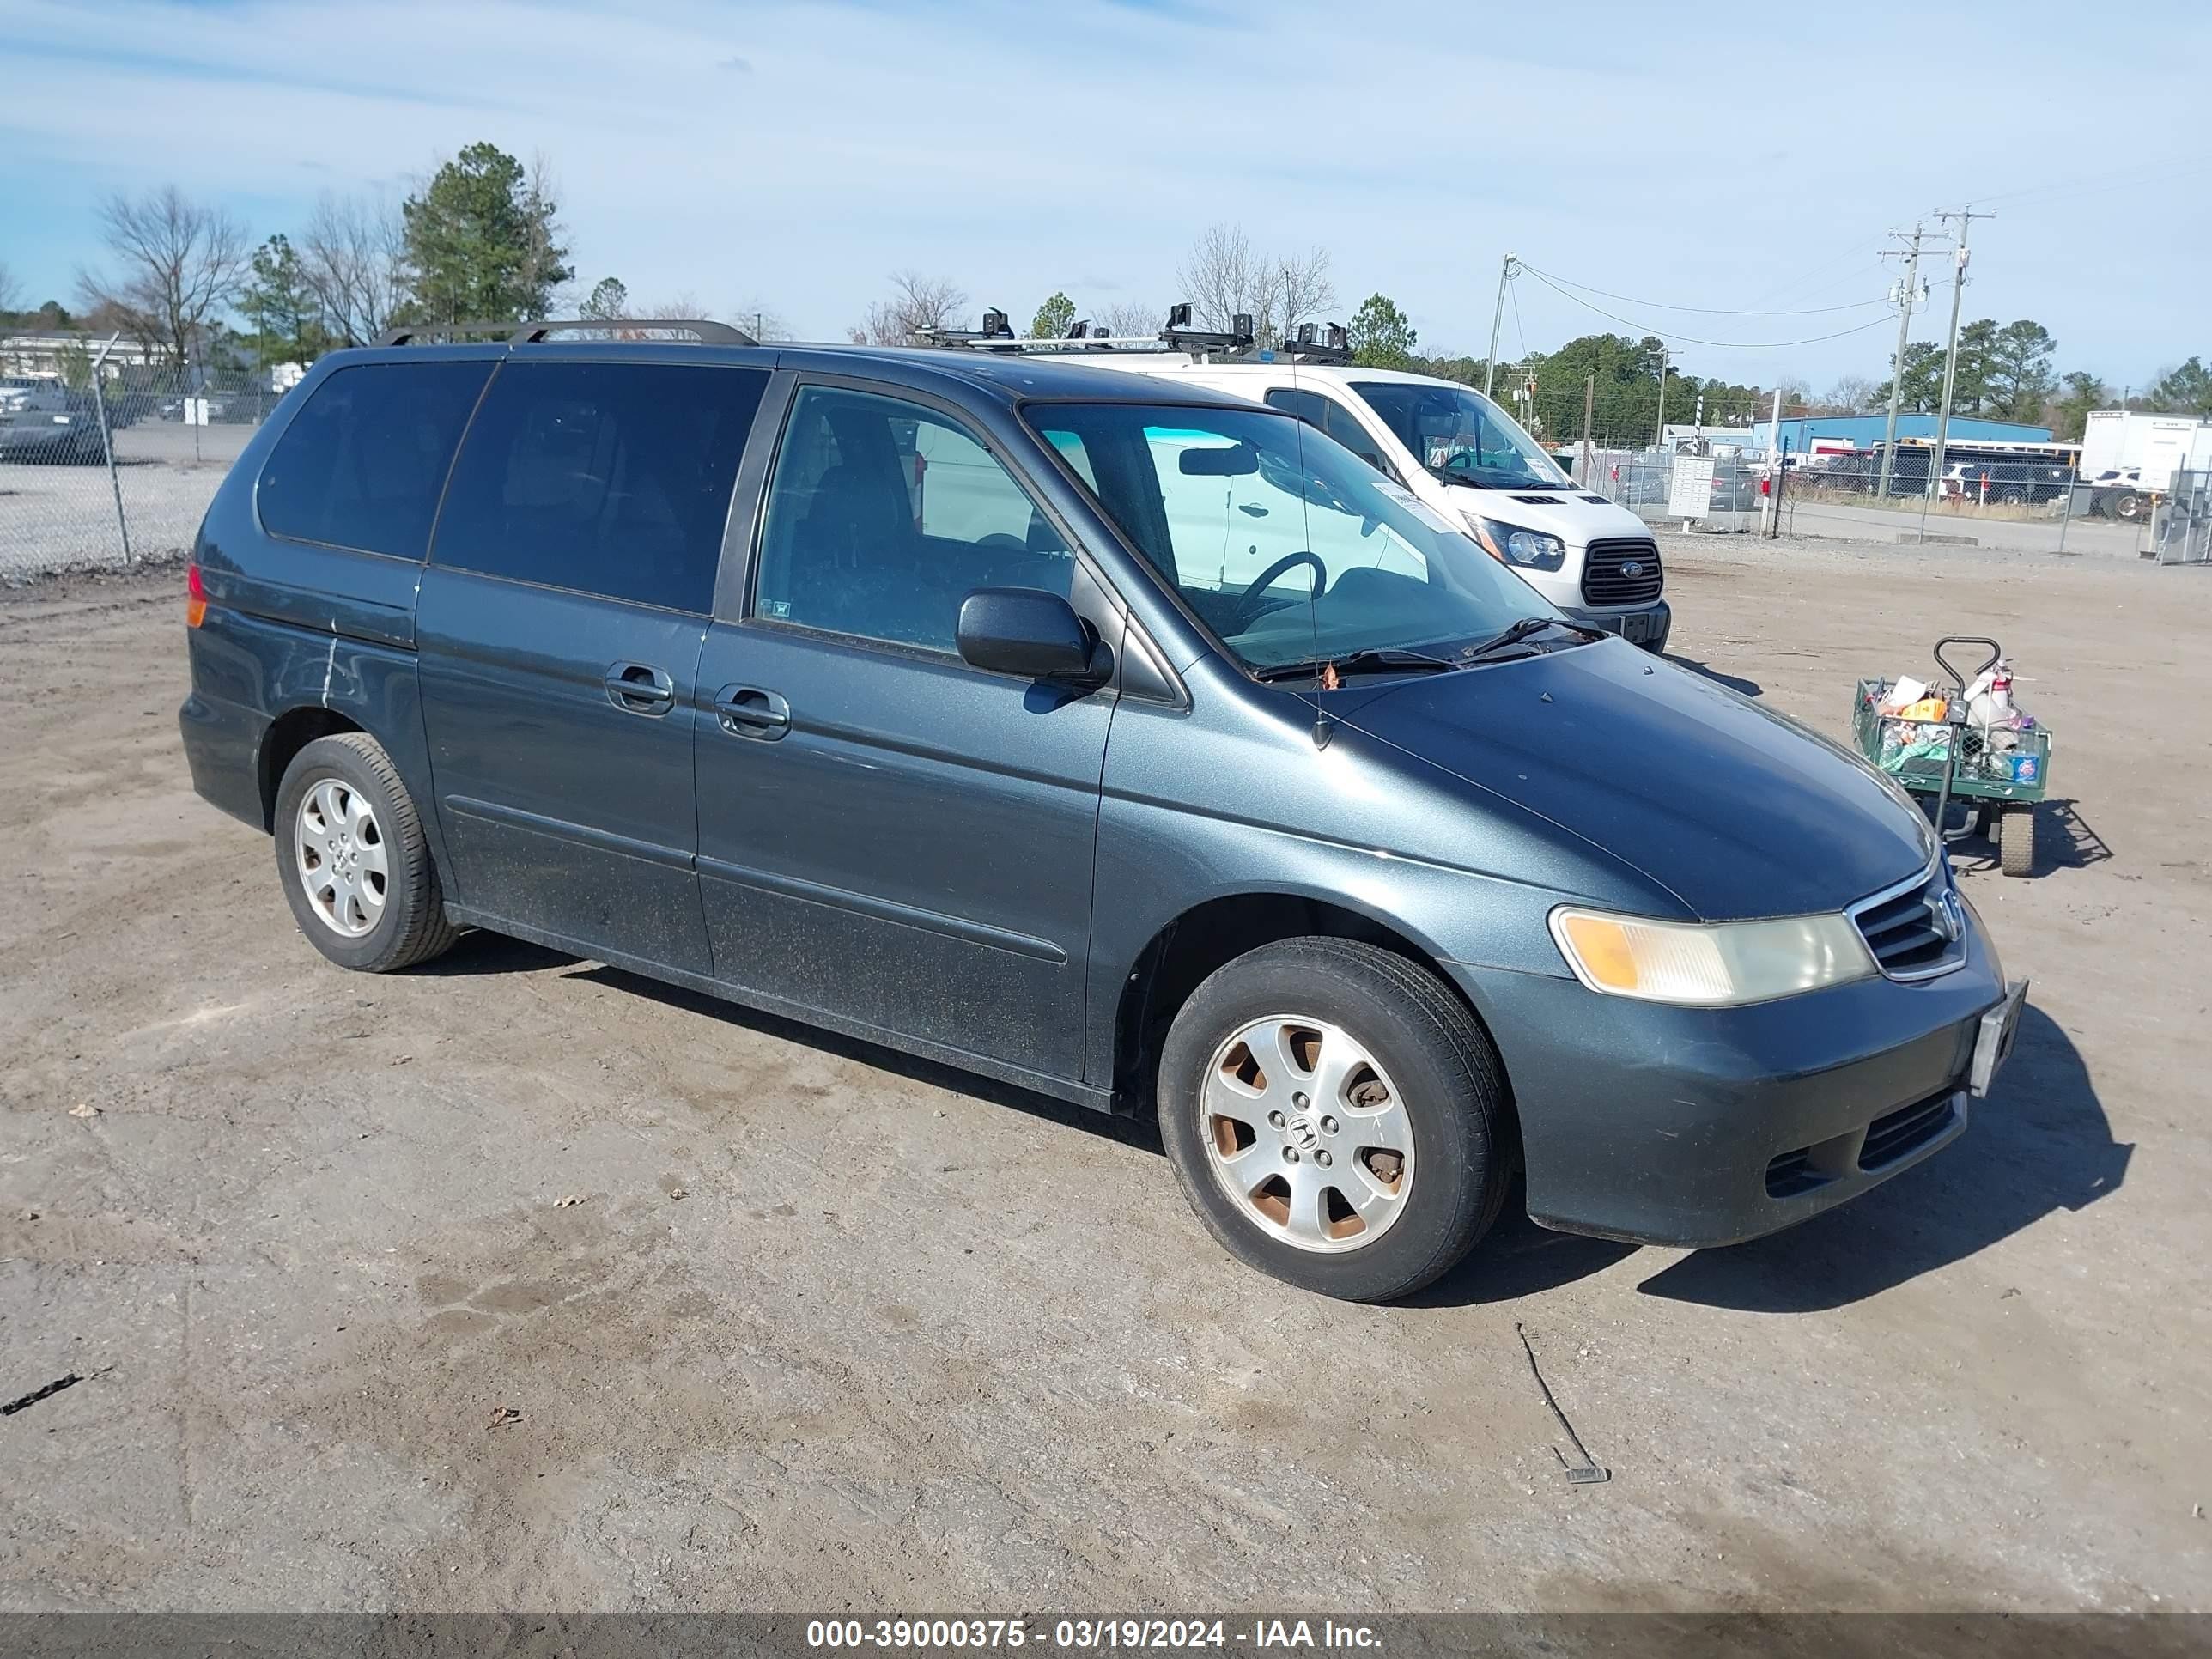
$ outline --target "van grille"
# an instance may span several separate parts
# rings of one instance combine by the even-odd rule
[[[1581,583],[1585,600],[1594,605],[1619,606],[1644,604],[1659,597],[1664,581],[1659,551],[1655,543],[1645,539],[1624,538],[1595,540],[1588,547]]]
[[[1948,875],[1940,862],[1927,877],[1855,908],[1850,913],[1879,968],[1890,978],[1909,980],[1929,978],[1960,966],[1965,956],[1963,916]]]

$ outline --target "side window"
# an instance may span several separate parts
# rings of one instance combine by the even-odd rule
[[[1387,476],[1396,477],[1396,472],[1354,415],[1340,404],[1320,393],[1301,388],[1274,388],[1267,392],[1265,401],[1272,406],[1298,416]]]
[[[316,388],[280,435],[257,483],[256,501],[263,526],[270,535],[422,561],[425,555],[432,522],[460,434],[493,367],[489,362],[444,362],[356,365],[335,371]]]
[[[491,384],[462,448],[438,525],[434,557],[439,565],[690,612],[709,611],[734,477],[768,377],[765,371],[714,366],[629,362],[508,362]]]
[[[1266,392],[1265,402],[1271,406],[1291,414],[1319,429],[1324,429],[1324,399],[1317,393],[1305,390],[1278,387]]]
[[[775,465],[768,500],[752,612],[761,617],[876,641],[952,653],[960,602],[973,589],[988,586],[1029,586],[1067,595],[1072,588],[1073,554],[1023,489],[971,433],[934,410],[896,399],[835,388],[808,386],[795,399]]]

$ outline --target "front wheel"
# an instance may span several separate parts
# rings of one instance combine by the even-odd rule
[[[448,950],[459,932],[445,916],[441,890],[416,808],[385,750],[366,733],[350,732],[319,738],[303,746],[287,768],[277,792],[274,824],[279,878],[299,927],[322,954],[342,967],[380,973],[414,965]]]
[[[1157,1101],[1164,1143],[1187,1196],[1212,1234],[1241,1261],[1303,1289],[1353,1301],[1386,1301],[1422,1289],[1460,1261],[1494,1222],[1506,1192],[1511,1159],[1504,1084],[1494,1048],[1466,1007],[1423,968],[1376,946],[1330,938],[1299,938],[1261,947],[1221,968],[1200,985],[1176,1015],[1162,1052]]]

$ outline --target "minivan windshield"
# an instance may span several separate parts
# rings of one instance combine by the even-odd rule
[[[1571,482],[1555,462],[1513,421],[1492,402],[1470,388],[1406,381],[1355,381],[1352,387],[1371,406],[1419,463],[1443,482],[1486,489],[1562,488]]]
[[[1138,550],[1249,671],[1334,663],[1341,672],[1409,672],[1457,666],[1483,641],[1518,656],[1577,644],[1578,636],[1545,599],[1411,493],[1297,417],[1260,409],[1033,403],[1024,412]],[[1539,625],[1502,641],[1516,623],[1534,618]]]

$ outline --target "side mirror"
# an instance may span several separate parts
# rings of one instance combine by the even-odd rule
[[[1094,685],[1103,683],[1110,671],[1105,647],[1065,598],[1037,589],[988,586],[969,592],[959,607],[956,638],[960,656],[973,667],[1037,680],[1054,680]]]

